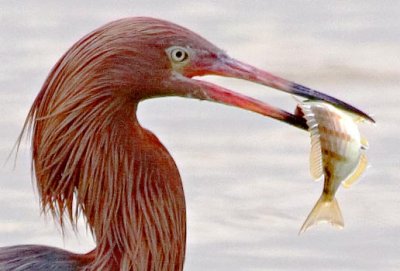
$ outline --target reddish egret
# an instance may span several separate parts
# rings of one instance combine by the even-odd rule
[[[278,77],[229,57],[226,53],[190,30],[162,20],[141,17],[121,19],[107,24],[88,34],[71,47],[61,58],[51,71],[32,106],[26,121],[24,131],[32,129],[32,146],[33,168],[43,211],[50,212],[63,226],[67,219],[75,225],[78,217],[83,215],[95,239],[96,245],[94,250],[82,255],[55,248],[38,245],[25,245],[0,248],[0,270],[182,270],[185,256],[186,221],[184,192],[178,170],[171,156],[155,135],[141,126],[136,117],[138,102],[147,99],[166,96],[177,96],[211,101],[234,106],[262,114],[303,129],[307,128],[305,120],[300,117],[221,87],[192,77],[212,74],[247,80],[303,97],[325,101],[365,117],[364,113],[337,99]]]

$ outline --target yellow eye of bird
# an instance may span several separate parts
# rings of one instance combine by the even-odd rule
[[[177,63],[183,62],[188,59],[189,56],[187,51],[183,48],[178,47],[180,48],[175,48],[170,51],[170,56],[172,60],[173,61]]]

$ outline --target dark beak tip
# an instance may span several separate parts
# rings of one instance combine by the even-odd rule
[[[313,100],[319,100],[330,104],[343,110],[351,113],[361,117],[373,123],[375,123],[375,121],[372,117],[355,107],[349,104],[331,96],[323,93],[295,83],[293,83],[291,87],[291,90],[292,94],[307,98]]]
[[[374,124],[376,123],[375,119],[368,115],[368,120]]]

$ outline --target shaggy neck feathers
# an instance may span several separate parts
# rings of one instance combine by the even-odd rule
[[[166,150],[154,135],[140,126],[136,118],[136,109],[141,97],[135,94],[132,81],[135,76],[121,55],[133,57],[136,49],[122,46],[117,50],[113,50],[116,40],[109,35],[101,35],[106,26],[82,39],[65,54],[52,70],[32,107],[24,129],[32,129],[33,155],[33,168],[43,211],[49,212],[64,226],[66,218],[75,228],[78,217],[83,214],[96,241],[96,250],[82,257],[93,259],[81,270],[182,270],[184,258],[186,231],[185,203],[182,185],[176,165]],[[96,45],[100,44],[112,44],[110,49]]]

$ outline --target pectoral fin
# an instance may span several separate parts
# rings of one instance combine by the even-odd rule
[[[362,137],[361,140],[361,148],[365,150],[367,150],[369,148],[369,144],[366,138]]]
[[[364,172],[368,165],[368,163],[366,155],[363,153],[360,158],[360,160],[356,168],[353,172],[346,180],[342,182],[343,187],[348,188],[357,181],[362,174]]]

